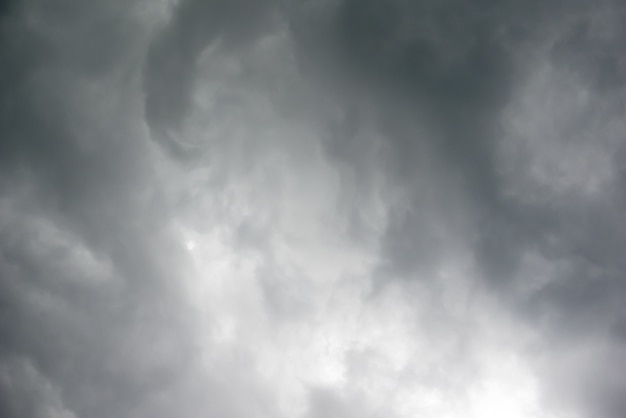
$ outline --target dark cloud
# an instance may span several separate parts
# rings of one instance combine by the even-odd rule
[[[617,21],[625,9],[618,2],[605,2],[596,8],[557,2],[393,2],[373,1],[343,1],[336,10],[332,45],[339,77],[352,87],[341,90],[348,117],[340,120],[328,148],[330,155],[365,172],[372,166],[358,166],[363,146],[359,125],[370,123],[373,114],[384,144],[383,168],[408,197],[406,207],[392,212],[383,239],[383,277],[434,279],[438,271],[462,246],[472,249],[487,291],[497,293],[523,317],[546,330],[551,339],[593,337],[598,330],[619,330],[626,291],[625,266],[619,252],[624,247],[622,181],[619,159],[624,146],[623,89],[626,73],[620,51],[626,38]],[[511,155],[502,156],[501,149],[510,139],[511,108],[527,93],[527,106],[536,108],[542,120],[526,119],[518,135],[535,138],[534,153],[543,153],[546,147],[556,147],[554,164],[568,165],[569,175],[555,170],[548,182],[574,181],[580,189],[603,169],[611,173],[598,194],[583,197],[581,191],[552,190],[538,199],[538,188],[525,190],[526,196],[513,195],[511,183],[532,176],[532,161],[517,167],[512,179],[505,174],[516,164]],[[559,267],[557,273],[534,273],[550,277],[549,282],[525,292],[519,290],[534,280],[523,258],[530,253],[538,254],[545,264]],[[535,92],[528,93],[528,81],[542,65],[556,74]],[[615,398],[598,398],[589,402],[615,410],[610,416],[624,415]],[[604,163],[596,163],[586,149],[611,156]],[[601,385],[605,378],[598,374],[593,377]],[[564,86],[558,84],[565,79],[576,80]],[[564,175],[579,179],[561,181]]]
[[[361,75],[366,86],[375,85],[384,93],[378,100],[380,125],[389,150],[389,170],[411,189],[429,181],[425,178],[446,177],[445,184],[426,185],[432,189],[431,198],[449,200],[432,204],[436,207],[448,207],[457,192],[476,197],[478,204],[490,206],[499,205],[493,157],[493,144],[499,110],[511,92],[514,60],[498,30],[502,22],[497,14],[484,19],[476,18],[460,5],[408,4],[397,2],[354,2],[346,1],[339,9],[336,21],[339,52],[351,72]],[[436,173],[423,169],[424,162],[435,158],[448,160],[445,169],[454,173]],[[426,232],[422,234],[408,232],[410,243],[422,239],[425,245],[436,249],[435,238]],[[431,213],[428,209],[416,209],[425,204],[425,193],[418,191],[413,211]],[[390,241],[390,257],[401,257],[403,251]],[[397,225],[401,231],[419,231],[420,227],[413,228]],[[425,223],[432,225],[432,221],[424,219]],[[407,242],[407,250],[414,245]],[[413,216],[413,222],[422,222]],[[398,265],[405,264],[398,258]]]
[[[480,211],[474,221],[479,222],[495,213],[502,217],[505,210],[500,194],[494,157],[499,115],[504,104],[513,92],[517,58],[509,47],[516,23],[521,27],[528,22],[512,22],[506,11],[492,5],[478,4],[474,5],[389,2],[357,2],[345,1],[339,6],[333,24],[334,30],[333,47],[336,51],[340,72],[347,72],[346,79],[352,78],[357,85],[355,98],[347,104],[349,118],[338,122],[344,126],[331,146],[331,152],[349,146],[352,150],[343,152],[349,159],[359,154],[360,142],[349,138],[356,128],[349,126],[361,123],[359,101],[374,101],[374,116],[385,140],[387,171],[413,194],[411,215],[394,217],[388,239],[388,256],[392,258],[391,262],[404,271],[407,264],[412,262],[423,267],[428,256],[420,248],[441,254],[446,245],[441,239],[442,228],[437,223],[448,223],[443,229],[456,227],[468,211],[461,207],[469,196],[471,211]],[[443,208],[448,213],[446,221],[440,221],[437,212]],[[489,243],[480,244],[488,253]],[[391,232],[397,227],[399,234]]]
[[[510,185],[503,173],[509,163],[499,152],[508,135],[507,111],[524,91],[524,82],[535,67],[546,63],[564,74],[577,74],[579,82],[564,88],[587,89],[589,96],[571,112],[558,106],[571,106],[556,84],[543,86],[546,95],[529,104],[544,108],[547,131],[538,134],[557,136],[556,145],[564,148],[594,140],[601,152],[620,149],[624,130],[618,121],[624,105],[601,82],[620,89],[625,75],[618,50],[625,37],[609,15],[624,13],[620,5],[608,2],[602,13],[574,4],[519,2],[492,3],[372,2],[343,1],[336,11],[334,44],[341,68],[360,82],[358,97],[346,104],[349,117],[337,122],[343,126],[328,149],[337,158],[356,162],[362,146],[357,136],[363,107],[358,101],[374,102],[374,116],[384,139],[386,169],[408,193],[410,209],[392,216],[385,239],[387,263],[401,276],[420,275],[429,263],[436,265],[460,236],[472,246],[490,284],[500,287],[510,281],[520,267],[520,258],[528,248],[550,253],[545,240],[559,240],[560,257],[585,259],[590,269],[600,269],[609,276],[624,270],[616,251],[624,237],[617,227],[622,199],[609,190],[606,200],[569,204],[565,197],[555,194],[539,204],[510,196]],[[552,41],[547,58],[529,53]],[[526,176],[531,167],[525,166],[514,176]],[[540,40],[548,35],[557,41]]]
[[[622,394],[626,385],[616,366],[625,361],[626,311],[624,158],[624,16],[626,8],[616,1],[578,2],[354,0],[286,3],[246,0],[160,2],[0,1],[0,416],[65,417],[222,416],[281,415],[280,394],[292,381],[267,387],[278,365],[267,365],[268,350],[280,351],[281,368],[298,370],[295,359],[282,354],[285,327],[301,339],[299,324],[314,320],[327,285],[316,278],[352,268],[341,256],[344,234],[375,253],[372,271],[357,273],[375,281],[372,299],[354,302],[358,309],[397,286],[412,294],[423,291],[432,296],[406,302],[432,326],[417,345],[427,346],[454,334],[448,369],[424,366],[423,386],[452,387],[459,395],[481,365],[483,339],[469,316],[492,311],[481,303],[494,294],[505,311],[541,336],[531,357],[544,395],[559,406],[569,405],[583,416],[626,417]],[[255,279],[232,288],[244,305],[208,307],[205,317],[192,310],[184,279],[193,264],[173,225],[184,216],[232,230],[233,259],[260,258],[250,274]],[[379,416],[390,413],[358,391],[323,389],[301,381],[308,417]],[[317,224],[317,204],[331,194],[318,177],[336,175],[343,182],[338,205]],[[219,312],[244,330],[222,348],[204,334],[217,333]],[[211,75],[228,91],[209,97],[219,109],[212,114],[193,100]],[[250,53],[268,33],[281,33],[277,48],[294,48],[282,55],[269,48]],[[211,169],[221,172],[201,186],[186,181]],[[323,309],[337,309],[343,291],[332,289]],[[197,194],[210,195],[217,204],[190,209]],[[375,376],[383,355],[357,366]],[[459,264],[462,278],[446,285],[443,277]],[[241,59],[233,76],[219,61]],[[307,336],[296,351],[306,352],[318,342]],[[273,171],[264,173],[257,162],[271,157]],[[314,156],[309,142],[319,141],[326,154]],[[282,166],[283,150],[300,158]],[[332,161],[318,172],[313,157]],[[459,295],[446,306],[447,285]],[[334,227],[341,245],[323,235]],[[207,266],[221,263],[208,249]],[[293,53],[300,67],[281,60]],[[160,23],[148,22],[151,13],[163,15]],[[250,207],[237,207],[237,192]],[[398,366],[401,380],[411,365]],[[372,345],[389,343],[383,333]],[[264,312],[254,311],[257,295]]]
[[[0,389],[4,395],[0,400],[0,412],[5,416],[11,417],[18,416],[26,416],[40,418],[55,416],[66,418],[70,418],[75,416],[71,411],[67,410],[60,399],[59,394],[51,384],[42,376],[38,372],[36,368],[26,360],[14,357],[2,356],[2,368],[0,374]]]
[[[16,1],[12,0],[2,0],[0,3],[0,18],[10,13],[15,6]]]
[[[184,369],[191,342],[185,330],[184,310],[171,284],[177,275],[177,252],[153,226],[163,222],[164,207],[159,207],[159,198],[152,198],[145,172],[145,134],[141,128],[141,108],[127,91],[133,88],[129,74],[133,43],[124,44],[121,39],[134,32],[131,16],[122,16],[129,10],[118,3],[104,3],[84,9],[78,3],[62,2],[54,7],[36,2],[23,2],[3,24],[0,42],[2,114],[0,154],[2,160],[0,274],[2,317],[0,324],[2,353],[24,359],[26,371],[9,371],[9,387],[2,387],[4,416],[126,416],[146,391],[152,391],[174,379]],[[36,386],[39,379],[70,412],[61,413],[49,408]],[[43,409],[34,412],[24,408],[40,408],[31,398],[42,398]],[[135,194],[138,186],[147,191],[142,198]],[[26,374],[12,378],[11,373]]]
[[[149,50],[144,72],[146,95],[146,118],[156,140],[163,144],[169,151],[181,157],[190,157],[196,150],[188,149],[176,139],[187,114],[189,114],[196,76],[197,64],[203,51],[217,42],[227,48],[239,47],[254,40],[267,26],[272,12],[272,2],[265,0],[260,1],[242,0],[231,1],[221,0],[183,0],[176,8],[167,26],[156,35]]]

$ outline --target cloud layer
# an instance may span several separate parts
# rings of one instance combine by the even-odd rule
[[[578,2],[345,0],[305,1],[197,0],[121,1],[27,0],[0,3],[0,413],[7,417],[322,417],[624,417],[626,380],[619,371],[626,360],[626,285],[622,252],[626,246],[624,178],[626,39],[622,25],[626,9],[617,1]]]

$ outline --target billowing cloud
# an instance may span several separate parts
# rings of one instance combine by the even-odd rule
[[[9,417],[308,417],[624,417],[626,383],[619,368],[626,360],[626,269],[621,252],[626,247],[624,180],[625,109],[624,8],[618,1],[577,2],[344,0],[310,1],[141,0],[121,1],[28,0],[0,3],[0,413]]]

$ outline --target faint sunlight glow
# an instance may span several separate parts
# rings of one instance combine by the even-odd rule
[[[415,299],[404,297],[398,292],[391,292],[377,302],[365,301],[363,282],[320,281],[306,290],[311,305],[307,315],[276,323],[268,319],[267,303],[256,272],[262,260],[252,254],[237,253],[230,241],[228,228],[219,228],[203,234],[179,227],[181,240],[195,266],[190,275],[189,291],[198,313],[198,333],[206,338],[206,361],[216,365],[235,348],[250,347],[248,354],[256,365],[256,371],[273,389],[283,412],[290,416],[306,416],[308,387],[325,387],[362,399],[376,410],[387,411],[394,417],[449,418],[555,418],[541,410],[537,383],[523,360],[510,345],[501,346],[479,333],[482,341],[475,375],[463,387],[444,381],[429,381],[427,377],[431,370],[438,370],[454,382],[456,365],[447,355],[449,336],[439,337],[431,334],[427,325],[417,323]],[[495,326],[492,321],[482,326]]]
[[[185,241],[185,247],[186,247],[188,251],[192,251],[195,249],[196,245],[195,241],[191,239],[189,239]]]
[[[545,416],[540,412],[536,384],[528,371],[524,369],[520,362],[510,357],[493,353],[494,359],[486,366],[485,377],[476,387],[470,390],[468,417],[483,418],[537,418]]]
[[[322,156],[315,133],[302,126],[292,126],[272,115],[258,114],[259,105],[249,111],[273,129],[267,132],[260,126],[253,145],[245,133],[223,135],[238,139],[225,144],[210,140],[213,155],[236,153],[238,143],[253,148],[264,136],[279,137],[274,147],[255,154],[255,163],[223,167],[224,171],[239,170],[236,181],[231,181],[217,193],[209,194],[204,190],[209,179],[186,178],[191,197],[175,228],[190,265],[185,285],[196,316],[195,327],[208,369],[228,361],[234,351],[252,365],[251,375],[271,392],[285,417],[308,417],[310,391],[319,388],[330,390],[341,400],[376,411],[371,417],[414,418],[550,418],[539,413],[536,382],[522,360],[515,357],[515,346],[499,347],[482,329],[472,350],[456,355],[458,335],[472,287],[464,275],[470,269],[460,250],[442,274],[440,290],[446,294],[441,308],[433,300],[434,291],[426,286],[392,286],[372,298],[372,274],[379,260],[376,245],[363,244],[364,239],[352,240],[337,213],[344,210],[341,176]],[[371,243],[379,243],[388,216],[382,197],[401,198],[380,192],[363,199],[363,214]],[[211,83],[207,81],[198,95],[209,104]],[[195,134],[222,134],[215,125]],[[480,354],[476,371],[467,365],[473,361],[474,349]],[[226,131],[254,124],[245,120],[241,124],[221,127]],[[483,326],[501,327],[491,316]],[[310,139],[302,142],[286,140],[293,137]]]

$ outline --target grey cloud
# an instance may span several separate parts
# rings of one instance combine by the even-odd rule
[[[510,179],[502,175],[513,162],[498,151],[507,137],[507,109],[524,93],[524,80],[545,58],[527,53],[545,44],[541,37],[558,35],[547,59],[562,74],[576,74],[589,96],[572,112],[558,108],[572,105],[567,95],[559,97],[557,74],[552,82],[527,106],[542,106],[541,100],[550,100],[546,105],[544,121],[528,120],[528,124],[544,123],[545,130],[534,130],[529,124],[526,136],[535,135],[539,150],[542,142],[569,149],[593,140],[602,152],[620,152],[624,128],[619,123],[620,103],[615,94],[597,86],[601,82],[618,87],[625,76],[617,49],[624,40],[619,28],[608,15],[619,16],[623,8],[609,1],[604,12],[597,13],[578,4],[510,2],[498,5],[484,2],[458,4],[345,1],[337,10],[335,46],[343,62],[338,65],[362,83],[356,98],[345,103],[351,116],[338,123],[345,126],[328,149],[334,157],[357,163],[362,147],[355,135],[355,125],[364,123],[359,114],[365,106],[373,107],[387,151],[381,165],[409,195],[410,210],[392,215],[385,240],[385,254],[398,275],[407,276],[446,255],[447,249],[459,242],[472,246],[491,286],[506,286],[520,266],[519,257],[530,247],[550,252],[545,243],[549,236],[559,241],[561,256],[582,259],[611,273],[624,271],[614,252],[624,238],[617,226],[622,199],[616,194],[617,184],[612,184],[604,202],[574,203],[555,193],[542,203],[510,196]],[[513,176],[527,176],[532,167],[523,166]],[[565,89],[582,88],[574,83]]]
[[[619,2],[605,2],[595,8],[573,3],[547,2],[462,3],[372,1],[341,2],[335,19],[336,77],[358,87],[340,89],[349,117],[338,121],[340,127],[327,149],[332,157],[362,172],[381,168],[408,197],[406,208],[392,210],[383,240],[381,275],[385,281],[391,276],[435,281],[438,269],[463,248],[470,248],[478,264],[483,290],[496,293],[524,319],[546,332],[547,339],[594,338],[598,329],[618,335],[623,319],[625,288],[623,257],[618,254],[625,244],[621,163],[626,129],[623,125],[623,86],[626,74],[620,51],[626,39],[618,21],[625,11]],[[359,164],[362,149],[360,125],[371,122],[372,108],[386,151],[377,166]],[[524,152],[502,155],[502,145],[524,141],[518,137],[533,137],[532,153],[548,155],[554,147],[554,158],[542,169]],[[530,272],[523,257],[535,252],[547,265],[560,266],[557,272]],[[529,94],[528,81],[544,67],[553,70],[553,79]],[[614,409],[610,416],[623,414],[613,399],[598,396],[588,400],[595,410]],[[515,115],[517,102],[528,93],[526,105],[539,115],[538,119]],[[534,279],[536,273],[549,282],[528,292],[519,291]],[[510,117],[521,119],[519,132],[510,133]],[[521,191],[513,190],[520,181],[536,182]],[[600,373],[589,377],[601,386],[607,381]],[[586,194],[587,187],[601,190],[596,194]],[[544,180],[528,180],[540,172]]]
[[[178,138],[233,121],[275,123],[235,112],[237,97],[204,125],[189,127],[189,118],[203,118],[193,99],[202,71],[229,72],[202,55],[212,44],[237,57],[277,24],[276,12],[288,23],[289,43],[300,63],[297,76],[280,70],[282,55],[272,55],[260,64],[243,60],[238,94],[269,93],[282,116],[313,125],[345,188],[337,216],[350,218],[348,232],[355,241],[374,240],[367,207],[379,187],[386,218],[373,279],[414,291],[416,281],[437,295],[441,270],[469,248],[478,266],[478,282],[462,286],[498,296],[502,304],[542,335],[545,364],[537,359],[537,374],[547,395],[578,408],[583,416],[624,417],[623,379],[613,372],[624,360],[625,299],[624,231],[623,114],[623,6],[607,0],[601,11],[572,2],[412,2],[373,0],[309,3],[301,1],[281,10],[273,1],[185,1],[175,4],[168,23],[142,26],[138,2],[29,1],[1,3],[0,14],[0,329],[0,406],[3,416],[121,417],[164,416],[278,416],[276,396],[257,375],[252,337],[207,371],[204,355],[180,282],[189,257],[167,228],[181,203],[169,194],[157,159],[175,157],[179,169],[193,171],[191,160],[207,157],[202,142],[189,146]],[[234,247],[242,254],[256,253],[266,263],[255,273],[271,324],[282,324],[281,319],[305,320],[313,310],[305,271],[287,275],[271,256],[272,219],[258,225],[252,219],[235,227]],[[451,361],[461,377],[448,379],[444,370],[422,378],[425,386],[454,386],[450,381],[470,382],[480,342],[467,335],[472,327],[449,318],[441,300],[431,300],[430,323],[442,333],[463,335]],[[216,154],[200,164],[223,169],[218,181],[227,182],[246,170],[267,145],[279,147],[301,139],[272,138],[254,141],[261,126],[256,124],[231,153],[220,136]],[[312,387],[308,399],[308,417],[376,416],[385,414],[356,395]],[[202,192],[220,194],[222,184],[205,184]],[[250,107],[267,106],[267,101],[250,99]],[[588,345],[593,347],[581,358],[573,354]],[[191,200],[191,192],[183,186],[180,195]],[[604,339],[611,349],[593,346]]]
[[[74,414],[63,405],[58,392],[37,370],[33,365],[26,360],[14,357],[3,356],[0,371],[0,412],[4,416],[10,417],[17,416],[26,416],[36,418],[75,418]]]
[[[15,1],[11,0],[3,0],[0,4],[0,18],[1,18],[5,15],[9,14],[15,6]]]
[[[153,226],[163,223],[166,204],[150,191],[150,179],[145,177],[147,144],[141,121],[141,105],[124,91],[132,90],[132,58],[138,34],[134,34],[132,16],[123,16],[129,10],[120,3],[100,3],[84,8],[77,3],[63,2],[48,7],[42,2],[23,2],[2,23],[1,53],[2,69],[2,141],[0,146],[2,178],[1,243],[2,350],[32,365],[64,405],[78,416],[126,416],[145,394],[174,379],[185,367],[185,359],[190,358],[191,341],[185,329],[185,309],[173,288],[182,249],[172,248]],[[6,416],[64,416],[53,410],[28,413],[8,401]],[[23,395],[2,387],[3,399],[15,398],[19,404],[21,396],[43,397],[36,388],[25,387]]]
[[[349,1],[341,3],[335,19],[333,39],[340,71],[357,80],[356,97],[346,103],[350,115],[336,140],[347,145],[331,144],[331,151],[349,146],[351,150],[345,153],[348,159],[360,154],[359,140],[348,140],[347,132],[356,130],[345,125],[361,123],[360,102],[373,102],[378,125],[386,143],[386,171],[413,195],[411,215],[404,219],[400,216],[392,220],[391,229],[397,221],[398,241],[390,230],[387,254],[399,268],[412,260],[421,266],[429,256],[420,257],[414,246],[440,253],[446,245],[433,229],[440,230],[437,212],[444,208],[449,211],[447,223],[465,222],[459,216],[466,216],[467,208],[458,207],[470,198],[470,211],[479,211],[478,219],[491,216],[485,211],[505,212],[499,193],[493,155],[500,109],[513,90],[514,66],[516,58],[508,45],[512,24],[505,8],[492,11],[484,4],[464,6],[456,3],[437,5],[428,3],[366,2]]]
[[[26,382],[0,386],[2,417],[65,417],[60,405],[76,417],[204,416],[208,412],[221,416],[276,415],[270,396],[263,393],[258,382],[250,378],[252,366],[224,361],[225,368],[212,376],[202,359],[207,342],[190,311],[183,283],[189,256],[169,226],[176,215],[176,196],[169,196],[158,158],[145,125],[141,81],[147,44],[153,27],[144,21],[138,2],[97,2],[87,6],[70,1],[48,2],[22,2],[2,22],[0,45],[0,173],[0,326],[2,361],[10,368],[11,357],[23,359],[26,369],[8,372],[11,382],[26,378]],[[242,403],[231,394],[246,388],[246,402]],[[235,35],[227,41],[234,45],[239,41]],[[35,380],[41,380],[46,389],[42,391]]]
[[[569,347],[563,347],[556,341],[549,355],[545,356],[540,364],[544,373],[548,372],[551,376],[551,384],[546,391],[552,402],[562,402],[561,408],[563,412],[581,416],[604,416],[612,418],[617,418],[623,416],[625,409],[623,395],[624,379],[617,370],[624,361],[624,346],[612,343],[598,335],[594,340],[580,341],[575,345],[570,341],[564,343]]]
[[[322,388],[310,388],[307,418],[319,418],[323,417],[334,418],[372,417],[381,416],[384,408],[378,413],[373,412],[357,399],[350,397],[343,397],[339,396],[330,389]]]
[[[146,95],[146,118],[155,138],[172,153],[184,158],[190,157],[195,150],[186,150],[184,145],[177,141],[177,136],[185,120],[185,115],[189,114],[197,69],[197,64],[203,51],[216,42],[231,48],[247,43],[259,36],[269,23],[272,10],[272,2],[265,0],[260,1],[240,0],[235,1],[215,0],[183,0],[176,8],[170,22],[154,39],[149,51],[144,72]]]
[[[2,213],[12,225],[3,225],[2,266],[2,346],[4,351],[25,357],[34,363],[55,389],[62,393],[63,402],[80,416],[123,416],[131,406],[147,393],[171,382],[185,368],[191,352],[191,342],[185,330],[184,305],[177,305],[175,294],[167,286],[176,278],[174,257],[164,255],[163,251],[169,250],[153,239],[144,241],[119,231],[88,231],[104,242],[87,248],[81,240],[67,239],[60,244],[54,241],[56,234],[65,234],[66,230],[49,230],[53,224],[46,213],[50,209],[34,198],[37,214],[27,218],[24,212],[32,207],[22,207],[22,214],[11,214],[4,205]],[[96,260],[108,257],[111,268],[104,267]],[[117,240],[127,243],[123,247]]]

